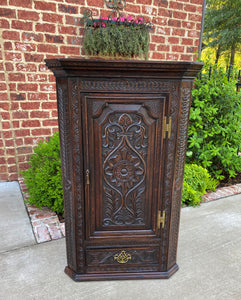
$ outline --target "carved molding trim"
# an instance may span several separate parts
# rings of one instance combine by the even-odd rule
[[[103,80],[97,79],[93,80],[89,80],[85,79],[87,80],[80,80],[80,85],[79,87],[82,91],[87,90],[91,90],[102,91],[100,90],[109,91],[127,91],[125,92],[135,91],[142,92],[140,91],[151,92],[166,92],[170,90],[170,81],[169,81],[154,79],[145,80],[147,79],[140,80],[122,79]]]
[[[45,60],[45,62],[47,66],[47,67],[52,68],[61,67],[61,62],[59,60],[55,59],[49,59]]]
[[[175,161],[173,158],[173,154],[176,144],[176,135],[171,133],[171,137],[172,138],[168,139],[167,149],[165,150],[167,154],[165,158],[166,160],[165,178],[164,189],[165,189],[162,196],[163,202],[163,206],[162,210],[166,211],[166,216],[169,216],[170,216],[170,211],[172,195],[173,177],[173,173]],[[180,82],[176,81],[170,81],[171,87],[170,95],[171,103],[169,103],[170,107],[170,115],[168,116],[172,118],[172,132],[176,133],[178,114],[178,102],[179,104],[178,95],[180,86]],[[170,226],[167,226],[162,230],[161,235],[162,244],[161,247],[161,271],[167,271],[167,264],[168,246],[166,242],[168,239],[169,230],[168,227]],[[165,222],[168,224],[170,223],[170,219],[167,217]]]
[[[61,157],[62,179],[63,183],[64,203],[64,207],[66,219],[65,225],[67,245],[67,259],[69,267],[75,268],[75,254],[74,247],[75,249],[74,238],[74,230],[72,221],[73,217],[73,197],[72,193],[71,172],[70,167],[72,162],[68,161],[71,159],[70,155],[70,151],[69,147],[70,143],[68,130],[69,126],[67,115],[68,111],[67,98],[67,86],[66,82],[57,85],[58,101],[58,108],[59,126],[61,149]]]
[[[73,160],[73,164],[78,172],[75,172],[75,196],[77,208],[76,236],[77,236],[76,242],[77,248],[77,268],[80,273],[84,272],[84,258],[83,237],[83,221],[84,223],[83,215],[84,217],[83,210],[84,206],[82,196],[82,186],[81,182],[83,182],[83,176],[81,171],[83,168],[81,158],[82,149],[81,146],[82,137],[80,131],[81,126],[82,126],[80,102],[80,98],[78,84],[78,80],[74,78],[71,82],[72,86],[72,113],[73,113],[72,117],[73,127],[73,149],[74,153],[73,154],[74,158]]]
[[[118,272],[133,272],[136,274],[137,272],[141,274],[141,273],[146,272],[159,272],[160,266],[159,268],[159,265],[146,266],[148,265],[142,266],[138,265],[130,266],[127,264],[123,266],[124,265],[117,264],[120,266],[110,266],[112,265],[97,267],[93,267],[91,266],[86,268],[86,272],[89,274],[93,273],[97,273],[114,272],[118,274]],[[137,277],[138,279],[138,274]]]
[[[181,200],[183,180],[184,167],[186,150],[187,139],[188,129],[189,116],[191,101],[191,96],[192,82],[184,82],[186,86],[182,86],[181,91],[181,116],[180,121],[178,138],[177,147],[176,162],[174,178],[175,182],[175,186],[172,205],[172,209],[171,213],[172,220],[177,220],[171,223],[170,233],[169,240],[169,248],[168,267],[170,267],[176,263],[176,255],[178,239],[179,222],[180,214]]]

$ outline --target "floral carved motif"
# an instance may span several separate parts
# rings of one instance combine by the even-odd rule
[[[133,114],[111,114],[103,127],[102,144],[103,153],[104,187],[104,198],[103,221],[104,225],[144,224],[144,201],[145,187],[146,169],[147,133],[148,128],[143,121],[141,116]]]

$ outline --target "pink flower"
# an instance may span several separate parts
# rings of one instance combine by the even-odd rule
[[[132,16],[128,16],[125,18],[129,21],[133,20],[133,17]]]
[[[143,22],[143,17],[139,17],[138,20],[141,22]]]
[[[113,17],[112,20],[113,21],[117,21],[118,18],[117,17]]]
[[[120,17],[120,21],[123,22],[125,21],[125,17]]]
[[[108,17],[100,17],[100,19],[104,20],[108,20]]]
[[[102,25],[101,23],[102,27],[106,27],[106,23],[103,23],[102,21]]]

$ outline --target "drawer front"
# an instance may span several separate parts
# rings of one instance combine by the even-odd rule
[[[148,248],[146,247],[142,247],[138,248],[130,248],[96,249],[86,249],[86,263],[88,272],[97,272],[116,271],[114,272],[131,271],[158,271],[159,265],[159,247]]]

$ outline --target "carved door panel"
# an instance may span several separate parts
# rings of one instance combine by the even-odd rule
[[[115,237],[132,236],[134,230],[136,235],[157,237],[157,211],[160,204],[156,199],[162,199],[160,183],[162,175],[161,168],[163,164],[162,137],[162,129],[167,98],[162,95],[95,95],[87,94],[82,96],[84,107],[83,111],[85,148],[85,190],[86,238],[90,240],[111,236]]]

